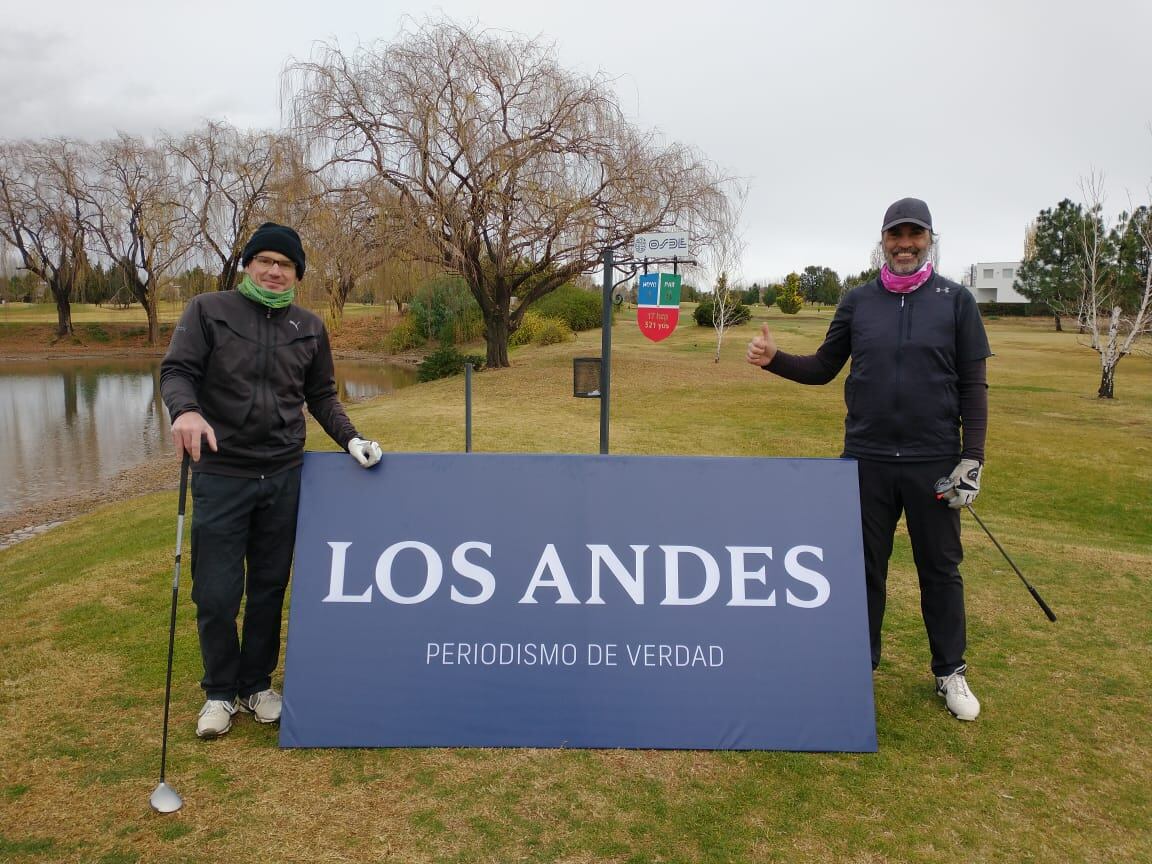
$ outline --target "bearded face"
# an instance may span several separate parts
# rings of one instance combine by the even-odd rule
[[[904,223],[893,227],[883,232],[881,242],[884,259],[890,271],[898,275],[908,275],[916,272],[928,261],[933,242],[931,232],[921,226],[910,223]]]

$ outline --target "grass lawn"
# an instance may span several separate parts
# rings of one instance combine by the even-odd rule
[[[147,317],[142,307],[137,302],[126,308],[79,303],[72,303],[70,307],[73,324],[115,323],[138,324],[143,325],[147,323]],[[0,306],[0,323],[53,324],[57,323],[57,311],[54,303],[7,303]],[[161,301],[158,310],[158,317],[161,322],[173,322],[178,319],[183,307],[173,302]]]
[[[1059,617],[1052,625],[979,527],[965,517],[971,681],[984,710],[974,724],[952,720],[933,691],[909,545],[901,532],[894,553],[883,665],[875,680],[879,753],[870,755],[745,752],[507,750],[278,750],[274,731],[243,719],[224,739],[204,744],[193,737],[201,671],[186,572],[181,592],[167,777],[187,802],[179,814],[156,816],[147,806],[158,772],[176,496],[173,491],[106,507],[0,553],[0,861],[191,862],[225,859],[325,862],[856,862],[1135,862],[1152,860],[1152,603],[1152,361],[1132,357],[1119,364],[1115,401],[1097,401],[1098,356],[1044,321],[990,320],[990,431],[979,513]],[[730,330],[720,363],[713,363],[714,335],[684,316],[675,335],[655,346],[625,317],[614,329],[611,452],[684,455],[833,456],[840,452],[843,414],[841,383],[806,389],[745,365],[743,347],[766,314],[785,350],[808,351],[818,345],[832,311],[790,317],[760,309],[752,324]],[[598,453],[599,402],[572,398],[572,357],[600,354],[597,330],[562,345],[517,349],[513,368],[474,376],[473,449],[489,451]],[[458,378],[421,385],[350,409],[359,428],[395,451],[461,451],[464,443],[463,382]],[[312,447],[333,446],[313,427]],[[484,490],[462,490],[482,507]]]
[[[71,304],[73,334],[63,338],[57,336],[57,311],[54,304],[35,304],[13,303],[0,304],[0,354],[12,356],[22,354],[45,354],[52,355],[113,352],[142,352],[163,353],[169,343],[172,329],[183,311],[184,305],[162,301],[158,310],[159,334],[155,346],[147,345],[147,316],[138,303],[126,308],[76,303]],[[331,333],[335,349],[378,352],[385,350],[385,336],[398,318],[392,305],[369,305],[348,303],[345,307],[343,320]],[[319,314],[325,314],[322,306],[315,309]]]

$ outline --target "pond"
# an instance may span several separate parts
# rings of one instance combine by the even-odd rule
[[[120,472],[163,454],[172,455],[168,415],[159,394],[159,359],[114,359],[3,361],[0,372],[0,513],[78,492],[92,490]],[[347,403],[381,396],[416,382],[416,369],[379,362],[336,360],[336,374],[340,398]]]

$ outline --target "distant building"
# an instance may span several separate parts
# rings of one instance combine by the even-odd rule
[[[1029,299],[1012,289],[1021,261],[1011,262],[983,262],[972,265],[961,281],[975,296],[978,303],[1028,303]]]

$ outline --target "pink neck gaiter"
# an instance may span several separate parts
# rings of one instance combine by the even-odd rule
[[[883,285],[888,292],[904,294],[913,292],[922,285],[931,277],[933,270],[931,262],[927,262],[918,271],[907,275],[899,275],[892,272],[886,263],[882,266],[880,276]]]

